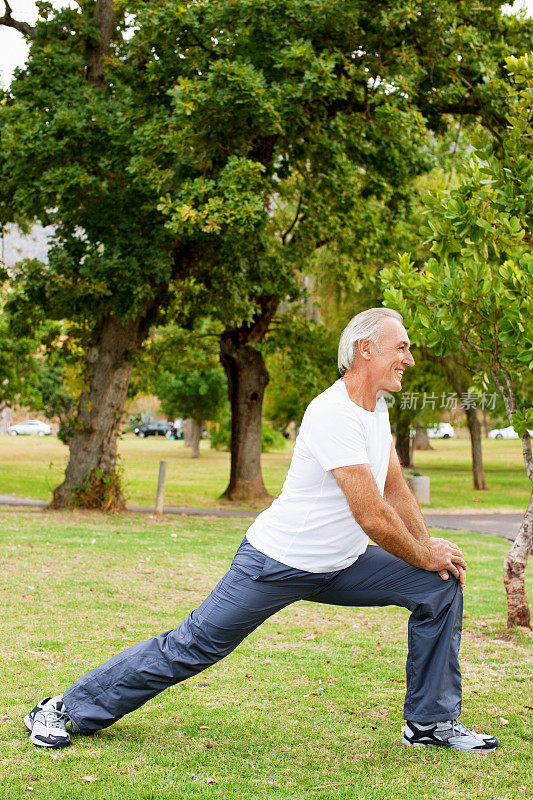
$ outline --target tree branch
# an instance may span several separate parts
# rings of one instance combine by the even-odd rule
[[[295,216],[291,224],[285,233],[281,234],[281,238],[283,245],[285,245],[287,236],[291,233],[298,221],[300,213],[302,202],[302,196],[300,195],[296,212]]]
[[[0,25],[13,28],[19,31],[25,38],[33,40],[35,37],[35,28],[26,22],[16,20],[12,18],[12,10],[9,4],[8,0],[4,0],[4,4],[6,10],[4,14],[0,19]]]

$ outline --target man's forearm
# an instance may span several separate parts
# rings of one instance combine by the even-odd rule
[[[370,538],[379,546],[410,564],[417,567],[426,568],[428,557],[428,550],[424,540],[414,536],[394,508],[385,501],[380,507],[373,519],[367,521],[362,527]],[[431,538],[427,534],[426,543]]]
[[[389,505],[394,509],[414,538],[421,542],[427,541],[430,537],[430,534],[419,506],[413,494],[405,481],[402,485],[398,486],[393,493],[386,493],[384,498]]]

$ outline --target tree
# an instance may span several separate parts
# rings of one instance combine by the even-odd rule
[[[20,217],[56,226],[48,264],[28,266],[17,278],[19,312],[29,314],[37,303],[48,317],[75,321],[72,335],[85,355],[84,388],[80,395],[65,480],[54,492],[54,505],[84,504],[84,486],[90,487],[90,504],[97,503],[99,484],[109,508],[108,486],[116,486],[113,502],[118,509],[124,505],[116,472],[116,439],[133,363],[145,338],[174,293],[181,299],[203,287],[209,306],[225,324],[220,346],[234,409],[235,453],[247,453],[260,419],[262,394],[268,378],[254,345],[261,341],[282,299],[299,294],[297,276],[305,250],[305,234],[314,229],[313,248],[320,242],[327,197],[349,202],[354,194],[378,195],[385,184],[401,185],[427,158],[426,129],[438,130],[447,114],[484,115],[489,125],[502,113],[506,92],[496,98],[487,91],[486,75],[499,70],[502,52],[524,48],[529,29],[512,18],[502,19],[496,2],[416,4],[392,1],[376,14],[375,5],[361,0],[283,0],[198,3],[86,0],[77,7],[55,11],[43,3],[35,28],[15,21],[8,5],[0,23],[14,27],[31,40],[28,67],[18,73],[0,108],[0,223]],[[295,194],[293,222],[276,238],[269,230],[274,200],[286,186]],[[246,478],[246,459],[230,483],[232,497],[245,488],[261,492],[260,471]],[[312,188],[300,203],[291,175]],[[363,176],[353,187],[352,175]]]
[[[64,358],[65,352],[61,344],[65,337],[63,327],[52,321],[44,319],[39,315],[35,315],[30,325],[17,313],[11,313],[15,304],[7,279],[0,289],[2,304],[0,314],[0,412],[16,403],[40,411],[44,411],[49,418],[58,417],[60,422],[60,437],[68,428],[67,420],[73,406],[74,399],[65,383],[67,363]]]
[[[405,311],[417,339],[440,356],[458,353],[463,362],[480,367],[482,379],[490,376],[501,393],[509,420],[522,439],[522,450],[526,472],[533,483],[533,462],[529,429],[533,427],[533,408],[527,405],[518,406],[519,390],[524,373],[533,369],[533,252],[531,234],[533,227],[533,172],[531,158],[532,121],[533,57],[507,59],[507,67],[513,82],[512,107],[507,126],[495,139],[480,131],[475,141],[475,149],[464,166],[459,185],[443,197],[427,197],[428,220],[433,256],[419,273],[404,254],[398,267],[385,270],[382,276],[385,302]],[[525,568],[533,543],[533,491],[518,534],[505,560],[504,577],[508,606],[508,623],[530,627],[530,614],[525,589]]]
[[[267,260],[254,256],[249,269],[242,273],[241,303],[255,305],[253,316],[227,326],[221,338],[221,361],[227,373],[232,413],[232,476],[225,495],[231,499],[266,493],[260,470],[258,447],[262,400],[269,377],[259,348],[285,295],[273,283],[272,261],[277,265],[279,286],[285,280],[294,293],[294,279],[318,247],[336,240],[344,249],[350,227],[361,233],[361,241],[372,241],[372,221],[364,205],[384,206],[413,175],[428,168],[428,126],[439,132],[445,125],[444,113],[481,113],[485,107],[487,123],[504,98],[489,98],[478,82],[482,72],[498,68],[494,40],[485,52],[487,60],[481,69],[478,60],[472,74],[458,79],[462,88],[458,91],[456,64],[464,65],[464,53],[455,56],[453,70],[440,69],[459,42],[457,33],[466,31],[447,15],[457,13],[468,28],[468,40],[476,27],[476,42],[487,41],[477,24],[482,21],[469,13],[467,22],[456,5],[439,4],[437,16],[411,13],[400,3],[369,20],[366,3],[329,4],[327,21],[323,16],[326,5],[311,3],[299,11],[304,42],[294,38],[289,46],[283,32],[292,28],[292,10],[285,2],[277,11],[274,31],[266,18],[251,22],[252,45],[263,38],[263,52],[253,71],[244,71],[244,66],[231,75],[231,81],[247,89],[248,120],[275,121],[272,136],[279,162],[269,162],[275,182],[264,202],[272,214],[270,245],[266,247]],[[297,96],[289,70],[297,60],[302,64],[304,85],[309,104],[298,101],[295,115],[304,114],[300,122],[307,120],[312,112],[309,103],[322,106],[314,125],[289,143],[276,125]],[[207,69],[181,92],[190,122],[208,117],[213,103]],[[240,139],[244,134],[231,126],[235,121],[222,112],[217,125],[226,124],[227,138]],[[200,141],[191,127],[188,139],[205,148],[210,131],[203,131]],[[443,62],[434,47],[436,42],[449,48]],[[491,27],[497,22],[492,9],[482,20]],[[223,305],[223,318],[235,320],[236,314]],[[290,79],[280,87],[280,71]],[[412,85],[414,62],[420,70]],[[358,49],[347,54],[345,43]],[[341,84],[348,78],[348,95]],[[391,31],[399,23],[397,39]],[[451,25],[454,31],[451,41],[447,36]],[[449,103],[452,95],[462,102]]]
[[[289,313],[281,316],[277,324],[270,329],[263,348],[272,380],[267,393],[266,406],[268,417],[280,427],[286,427],[291,421],[300,425],[306,407],[316,395],[325,390],[338,376],[337,365],[338,332],[311,319]]]
[[[175,373],[164,372],[158,382],[157,393],[160,399],[163,412],[168,416],[178,416],[189,417],[193,420],[192,439],[192,457],[196,458],[200,456],[199,446],[203,422],[216,419],[224,403],[226,386],[223,374],[219,368],[215,369],[192,370]]]
[[[474,489],[482,491],[488,489],[483,465],[482,450],[481,426],[475,404],[466,404],[465,413],[470,436],[473,478]],[[437,360],[443,368],[450,383],[459,397],[467,395],[472,386],[477,369],[472,372],[462,361],[459,354],[456,353],[445,358],[438,356]]]

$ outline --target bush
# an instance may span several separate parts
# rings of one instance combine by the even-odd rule
[[[222,423],[219,423],[210,430],[210,448],[220,451],[230,451],[231,433],[231,425],[226,422]]]
[[[267,423],[262,423],[262,435],[261,448],[262,452],[269,452],[275,450],[281,450],[286,448],[286,440],[280,432]]]
[[[267,423],[262,423],[261,452],[269,452],[275,450],[280,450],[286,448],[286,441],[282,434]],[[227,422],[218,423],[217,429],[211,431],[210,440],[212,449],[229,451],[231,440],[231,424]]]

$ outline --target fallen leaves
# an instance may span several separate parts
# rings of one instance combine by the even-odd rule
[[[81,780],[88,782],[94,782],[98,780],[97,776],[94,776],[89,775],[85,776],[82,776]]]

